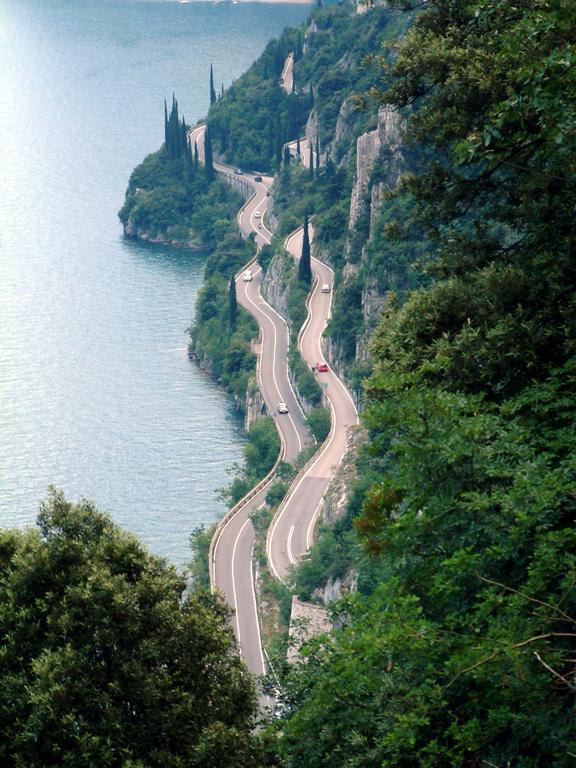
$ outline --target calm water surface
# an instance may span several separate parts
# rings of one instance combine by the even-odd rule
[[[163,100],[175,91],[188,122],[196,121],[208,108],[208,69],[213,61],[217,82],[227,84],[244,71],[274,35],[306,18],[310,6],[238,5],[117,0],[0,0],[0,526],[20,526],[32,523],[50,482],[64,489],[68,497],[90,496],[120,524],[136,532],[152,550],[181,565],[189,558],[188,535],[195,526],[213,521],[224,511],[214,492],[227,481],[226,468],[241,457],[243,431],[230,401],[186,359],[186,330],[193,316],[195,298],[202,281],[203,256],[125,241],[116,217],[131,169],[163,140]]]

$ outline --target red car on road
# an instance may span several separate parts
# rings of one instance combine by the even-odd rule
[[[330,371],[328,365],[324,362],[317,362],[316,366],[315,366],[317,371],[320,372],[326,372]]]

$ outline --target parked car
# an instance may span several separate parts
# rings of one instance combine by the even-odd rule
[[[257,174],[254,178],[254,181],[258,182],[262,182],[263,181],[262,176],[258,175]]]
[[[252,281],[253,277],[252,271],[251,270],[247,270],[243,272],[242,278],[244,282],[248,282]]]
[[[279,402],[277,407],[278,413],[283,414],[285,414],[289,412],[289,411],[288,407],[286,403],[281,401],[282,402]]]
[[[255,219],[256,218],[261,218],[262,214],[259,210],[255,210],[253,215]]]
[[[323,362],[317,362],[316,365],[316,370],[319,372],[328,372],[329,370],[327,363]]]
[[[235,168],[234,171],[235,174],[239,175],[243,175],[243,173],[242,169],[238,168]]]
[[[326,283],[323,283],[321,287],[321,292],[324,293],[330,293],[331,289],[330,285]]]

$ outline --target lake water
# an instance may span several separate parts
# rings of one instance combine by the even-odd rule
[[[250,65],[267,43],[287,25],[299,24],[311,6],[158,2],[150,0],[0,0],[0,526],[31,525],[49,483],[61,487],[72,500],[87,495],[156,552],[182,566],[189,558],[188,534],[198,525],[214,521],[225,510],[214,494],[228,479],[226,468],[241,457],[243,429],[230,400],[187,360],[185,332],[193,317],[195,297],[202,281],[203,256],[176,250],[124,241],[117,216],[131,169],[163,140],[163,99],[175,92],[187,121],[194,122],[207,111],[209,67],[213,63],[217,82],[227,85]]]

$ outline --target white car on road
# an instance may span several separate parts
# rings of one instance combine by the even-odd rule
[[[247,270],[243,272],[242,278],[244,282],[248,282],[252,281],[253,277],[252,271],[251,270]]]
[[[277,407],[278,413],[283,414],[285,414],[289,412],[289,411],[288,407],[286,403],[281,401],[282,402],[279,402]]]

